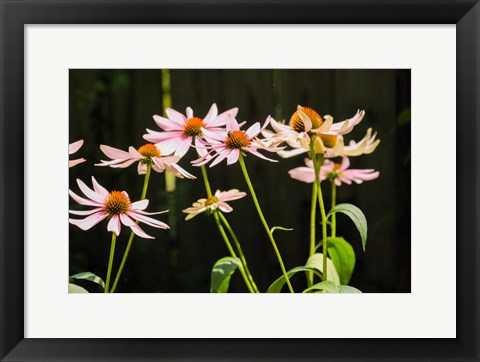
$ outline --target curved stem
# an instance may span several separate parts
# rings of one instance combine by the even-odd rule
[[[310,245],[309,256],[311,256],[315,253],[316,235],[316,216],[317,194],[317,185],[313,183],[312,188],[311,204],[310,231]],[[308,280],[309,286],[313,286],[313,280],[314,276],[313,272],[308,272]]]
[[[327,220],[321,187],[320,182],[320,178],[319,174],[320,172],[320,168],[323,163],[323,155],[316,155],[314,149],[312,141],[310,144],[310,150],[314,167],[315,177],[315,184],[317,188],[317,193],[318,201],[320,208],[322,223],[322,235],[323,257],[323,276],[324,280],[327,280]]]
[[[110,285],[110,279],[113,262],[115,249],[116,239],[116,235],[113,231],[112,234],[111,246],[110,250],[109,261],[107,271],[104,293],[108,293],[109,283]]]
[[[135,235],[133,231],[132,231],[129,238],[121,263],[118,270],[113,284],[110,293],[114,293],[118,283],[124,267],[130,251],[133,241]],[[144,183],[142,191],[141,200],[145,199],[148,187],[149,180],[151,172],[151,164],[148,164],[145,176]],[[138,220],[136,223],[138,224]]]
[[[213,214],[218,228],[232,257],[237,258],[238,258],[228,238],[222,225],[221,225],[219,217],[217,212],[214,212]],[[245,272],[243,265],[241,265],[238,267],[241,273],[245,283],[250,293],[255,293]]]
[[[230,226],[227,219],[225,217],[222,212],[218,211],[217,212],[219,215],[220,219],[225,227],[228,231],[235,244],[241,260],[243,264],[251,285],[255,291],[255,292],[259,293],[259,291],[253,279],[253,277],[249,269],[239,241],[238,240],[233,230]]]
[[[331,208],[332,210],[336,205],[336,187],[337,187],[334,180],[332,180],[331,185],[332,185]],[[334,237],[336,236],[336,213],[333,213],[331,216],[331,236]]]
[[[271,242],[282,270],[282,272],[286,280],[286,282],[291,293],[294,293],[292,286],[289,279],[282,259],[278,248],[268,225],[265,219],[257,198],[252,184],[249,177],[242,154],[240,152],[239,160],[241,168],[248,186],[258,214],[267,233]]]

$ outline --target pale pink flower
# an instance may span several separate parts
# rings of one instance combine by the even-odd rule
[[[201,213],[206,211],[211,212],[219,208],[223,212],[230,213],[233,209],[226,201],[231,201],[239,199],[245,196],[246,194],[245,192],[241,192],[235,188],[230,190],[221,192],[220,190],[216,190],[215,194],[208,198],[203,198],[193,203],[192,207],[183,210],[183,212],[188,214],[184,220],[189,220]]]
[[[334,147],[326,149],[325,153],[325,157],[330,158],[341,156],[358,156],[364,154],[370,154],[376,149],[380,142],[380,140],[376,140],[376,132],[372,135],[372,130],[373,129],[369,128],[365,136],[358,142],[351,140],[346,147],[344,143],[343,137],[339,137],[338,141]]]
[[[84,140],[82,139],[70,144],[69,145],[69,154],[72,154],[78,151],[82,146],[84,142]],[[69,168],[86,161],[86,159],[82,158],[81,159],[71,160],[69,160]]]
[[[81,211],[69,210],[70,214],[88,216],[84,219],[69,219],[70,223],[77,226],[86,231],[106,218],[110,219],[108,223],[107,230],[113,232],[119,237],[121,229],[121,224],[131,228],[132,231],[137,235],[144,238],[155,238],[146,234],[137,224],[135,220],[157,228],[166,229],[170,228],[167,224],[146,216],[163,213],[168,211],[150,213],[143,211],[148,205],[149,201],[146,199],[131,203],[128,194],[124,191],[113,191],[109,192],[105,188],[98,184],[92,175],[93,190],[88,187],[81,180],[77,179],[78,186],[87,198],[80,197],[70,190],[69,191],[70,195],[78,204],[95,207],[87,211]]]
[[[147,129],[148,133],[143,136],[146,140],[155,143],[162,153],[168,155],[174,153],[175,156],[182,157],[187,153],[195,137],[195,144],[198,153],[202,156],[206,153],[203,139],[203,129],[213,133],[224,132],[224,128],[220,127],[225,125],[227,115],[236,116],[239,108],[233,108],[219,115],[216,104],[214,103],[207,114],[204,118],[194,117],[193,110],[188,106],[186,110],[186,116],[170,108],[166,109],[167,118],[156,115],[153,116],[154,122],[165,132],[159,132]]]
[[[364,181],[369,181],[379,177],[379,172],[372,169],[349,169],[350,163],[348,157],[343,157],[341,165],[330,160],[325,160],[323,165],[321,166],[319,174],[321,180],[330,179],[334,181],[337,186],[339,186],[343,183],[350,184],[353,182],[360,184]],[[315,181],[315,175],[313,163],[312,159],[305,159],[306,167],[298,167],[289,171],[290,176],[295,179],[303,182],[312,183]]]
[[[264,141],[257,138],[261,131],[269,124],[271,118],[269,115],[262,128],[259,122],[256,122],[245,131],[240,130],[240,126],[234,117],[228,114],[226,125],[227,129],[222,132],[211,132],[205,129],[202,130],[207,142],[206,148],[211,150],[200,158],[191,162],[196,166],[200,166],[212,161],[210,168],[227,158],[227,164],[229,165],[237,162],[241,152],[248,152],[260,158],[273,162],[279,161],[268,158],[257,151],[259,148],[271,152],[277,152],[283,149],[283,147],[271,147],[265,146]]]
[[[108,166],[114,168],[125,168],[138,161],[138,174],[145,174],[147,169],[147,165],[151,164],[154,171],[161,173],[166,170],[171,172],[177,177],[181,178],[186,177],[186,178],[195,179],[196,177],[189,173],[178,165],[177,164],[181,157],[173,156],[162,157],[157,147],[152,144],[145,144],[137,150],[133,147],[131,145],[128,152],[105,145],[101,145],[100,148],[106,156],[112,159],[108,161],[101,160],[101,163],[94,165],[99,166]]]

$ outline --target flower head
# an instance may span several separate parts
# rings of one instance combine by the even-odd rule
[[[131,228],[132,231],[137,235],[144,238],[154,238],[147,234],[139,227],[135,221],[141,222],[154,227],[164,229],[169,229],[168,225],[145,215],[151,215],[163,213],[168,211],[150,213],[143,211],[148,205],[149,201],[145,199],[132,203],[128,195],[125,191],[108,191],[97,182],[92,175],[93,190],[77,178],[77,183],[80,189],[87,198],[80,197],[70,190],[69,191],[70,196],[79,204],[94,207],[93,209],[86,211],[69,210],[70,214],[88,216],[84,219],[69,219],[70,223],[79,227],[86,231],[106,218],[110,219],[108,223],[107,230],[113,232],[119,237],[121,229],[121,224]]]
[[[170,154],[174,153],[175,156],[182,157],[187,153],[194,139],[197,150],[201,156],[206,152],[203,140],[203,130],[207,130],[212,133],[224,131],[221,127],[225,125],[227,115],[236,116],[239,108],[233,108],[219,115],[216,104],[212,104],[211,108],[204,118],[194,117],[193,110],[188,106],[186,110],[186,116],[170,108],[166,109],[167,118],[156,115],[153,116],[154,122],[165,132],[159,132],[147,129],[147,133],[143,137],[150,142],[154,142],[163,154]]]
[[[184,220],[189,220],[199,214],[203,212],[212,212],[217,209],[219,209],[223,212],[229,212],[234,211],[232,207],[225,202],[239,199],[245,196],[246,194],[245,192],[241,192],[236,189],[232,189],[232,190],[220,192],[218,189],[212,197],[199,199],[198,201],[193,203],[192,207],[183,210],[183,212],[188,214]]]
[[[195,179],[196,177],[192,175],[178,165],[177,164],[181,157],[173,156],[169,156],[163,157],[157,147],[152,144],[145,144],[136,150],[134,147],[130,146],[128,152],[124,151],[105,145],[101,145],[100,148],[106,156],[107,156],[112,160],[108,161],[101,160],[101,163],[95,165],[98,166],[109,166],[113,168],[125,168],[138,161],[138,174],[145,174],[147,169],[147,165],[151,165],[153,170],[160,173],[164,172],[166,170],[172,172],[177,177]]]
[[[271,117],[269,116],[262,127],[258,121],[244,131],[240,129],[240,125],[233,116],[227,114],[226,130],[214,133],[204,129],[203,133],[207,142],[205,147],[211,151],[205,153],[201,158],[191,163],[197,166],[201,166],[211,161],[210,168],[227,158],[227,164],[229,165],[237,162],[241,152],[247,152],[266,160],[273,162],[277,161],[266,157],[257,151],[261,149],[271,152],[277,152],[283,149],[278,147],[266,146],[263,140],[257,138],[261,131],[269,124]]]
[[[354,126],[360,123],[365,115],[364,111],[357,110],[355,116],[342,122],[333,123],[333,118],[329,115],[322,117],[314,110],[308,107],[304,107],[299,105],[296,112],[291,117],[288,125],[280,123],[272,119],[271,123],[274,133],[267,130],[263,131],[263,135],[270,140],[270,144],[275,146],[286,142],[292,149],[279,152],[280,156],[286,158],[310,151],[310,142],[314,143],[315,152],[320,153],[328,153],[328,149],[336,147],[339,143],[343,143],[343,135],[347,134],[353,130]],[[326,155],[324,157],[335,157]]]
[[[325,160],[323,165],[321,166],[319,174],[320,180],[331,179],[338,187],[343,183],[350,184],[353,182],[360,184],[364,181],[369,181],[379,177],[379,172],[372,169],[349,169],[350,163],[348,157],[343,157],[341,165],[330,160]],[[305,159],[306,167],[298,167],[289,171],[290,176],[295,179],[303,182],[312,183],[315,181],[315,173],[312,159]]]
[[[78,151],[82,146],[84,142],[84,140],[79,140],[75,142],[70,144],[69,145],[69,154],[72,154]],[[86,161],[86,159],[82,158],[81,159],[71,160],[69,160],[69,168]]]

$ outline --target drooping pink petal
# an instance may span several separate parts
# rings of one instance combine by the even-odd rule
[[[228,114],[232,117],[234,118],[236,117],[238,112],[238,108],[235,107],[222,113],[215,118],[211,120],[209,120],[208,124],[204,122],[205,124],[208,128],[222,126],[226,124],[226,118]]]
[[[133,224],[130,228],[135,234],[141,237],[149,239],[153,239],[155,238],[145,233],[137,224]]]
[[[216,165],[226,158],[228,156],[229,152],[228,150],[224,149],[223,149],[217,152],[216,159],[211,163],[209,167],[212,167]]]
[[[186,137],[179,145],[176,149],[175,153],[174,154],[175,156],[182,157],[187,153],[192,143],[192,137]]]
[[[92,214],[103,210],[103,208],[102,208],[98,207],[100,208],[95,208],[90,210],[84,211],[73,210],[69,210],[69,213],[76,215],[85,216],[90,215]]]
[[[231,206],[224,202],[218,202],[217,204],[219,209],[223,212],[229,213],[229,212],[233,211],[233,208]]]
[[[185,143],[189,146],[190,146],[191,142],[191,138],[190,136],[190,141],[189,143],[183,135],[180,137],[178,137],[156,143],[155,146],[159,149],[161,154],[164,155],[169,155],[173,153]]]
[[[278,162],[278,160],[272,159],[269,158],[263,155],[255,150],[251,149],[248,149],[248,152],[258,157],[266,160],[272,162]]]
[[[110,167],[115,168],[126,168],[133,164],[134,163],[139,161],[133,158],[124,162],[120,163],[111,164]]]
[[[86,161],[86,159],[82,158],[81,159],[71,160],[69,160],[69,168],[73,167],[77,165]]]
[[[107,227],[107,230],[113,232],[117,235],[117,238],[120,234],[121,229],[121,225],[120,220],[118,215],[113,215],[113,216],[110,220]]]
[[[156,157],[153,157],[152,159],[157,169],[156,171],[161,173],[162,172],[165,170],[165,166],[162,161],[162,160]]]
[[[221,131],[214,131],[203,128],[201,128],[202,133],[206,140],[211,143],[215,143],[215,141],[223,141],[227,136],[227,131],[222,129]]]
[[[313,169],[312,168],[304,167],[298,167],[288,171],[289,175],[294,179],[307,183],[313,183],[315,180],[315,174]]]
[[[141,163],[143,162],[139,162],[137,168],[137,172],[139,175],[143,175],[146,174],[147,166],[148,165]],[[154,166],[155,168],[155,165]]]
[[[82,139],[80,140],[79,140],[70,144],[69,145],[69,154],[72,154],[78,151],[82,146],[84,142],[84,140]]]
[[[181,178],[185,177],[191,179],[195,179],[197,178],[193,175],[189,173],[177,164],[175,163],[171,163],[173,164],[167,164],[166,169],[171,172],[176,176]]]
[[[131,158],[132,157],[128,152],[115,148],[105,145],[100,145],[100,148],[105,155],[112,159],[117,159],[126,160]]]
[[[77,226],[83,230],[87,230],[89,229],[100,222],[108,216],[107,212],[101,211],[87,217],[87,218],[79,220],[77,219],[69,219],[70,223]]]
[[[230,165],[237,162],[240,154],[240,150],[238,149],[234,149],[233,151],[232,149],[227,158],[227,165]]]
[[[137,213],[133,211],[130,211],[126,213],[132,218],[139,221],[154,227],[165,229],[169,229],[168,225],[162,222],[144,215]]]

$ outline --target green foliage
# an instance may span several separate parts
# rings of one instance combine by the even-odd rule
[[[231,257],[225,257],[218,260],[214,265],[212,269],[211,276],[211,280],[210,293],[228,293],[229,283],[232,275],[237,268],[238,267],[242,267],[240,259]]]
[[[95,283],[99,285],[103,288],[105,288],[105,284],[102,278],[90,272],[84,272],[69,276],[70,282],[74,282],[76,280],[87,280]]]
[[[323,274],[323,253],[317,253],[312,255],[311,255],[307,261],[306,266],[315,269],[319,271]],[[327,280],[331,281],[338,285],[340,282],[340,278],[331,259],[327,257]]]
[[[88,293],[88,291],[82,287],[79,286],[75,284],[69,283],[68,288],[68,292],[69,294],[80,293]]]
[[[348,284],[351,278],[355,265],[356,260],[354,251],[352,247],[344,238],[340,237],[327,237],[327,251],[328,255],[332,260],[336,270],[340,278],[341,284]]]
[[[337,285],[331,281],[323,281],[316,284],[304,290],[303,293],[363,293],[358,289],[350,286],[344,285]]]
[[[332,214],[340,212],[350,217],[351,220],[353,221],[359,232],[361,237],[363,250],[365,251],[367,238],[367,224],[366,217],[360,209],[354,205],[346,203],[336,205],[328,214],[327,217],[330,217]]]
[[[312,267],[303,266],[299,266],[287,271],[287,275],[290,280],[293,275],[294,275],[299,272],[305,271],[308,272],[312,272],[316,275],[321,278],[321,273],[316,269]],[[269,293],[277,293],[281,292],[283,286],[286,282],[285,276],[282,275],[282,276],[275,280],[269,287],[267,291]]]

